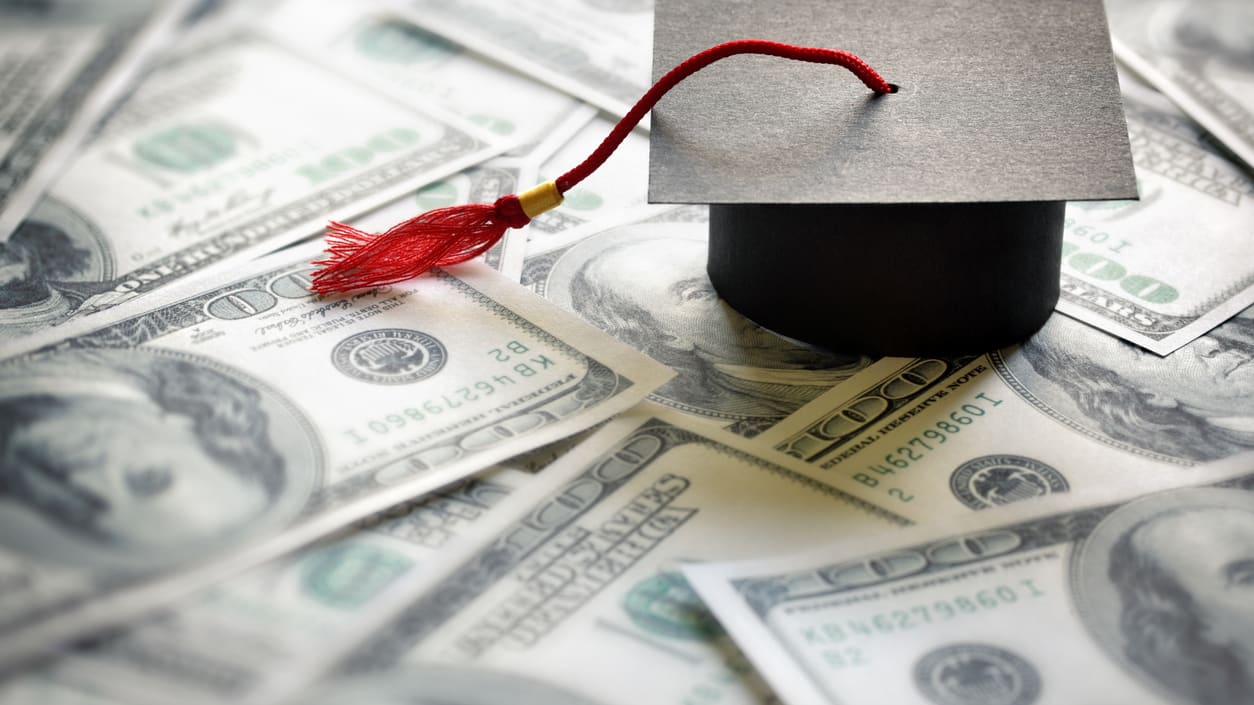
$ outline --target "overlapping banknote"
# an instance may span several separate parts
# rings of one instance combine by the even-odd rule
[[[203,36],[165,59],[69,165],[22,224],[0,246],[0,343],[39,331],[84,314],[105,310],[192,275],[222,276],[237,264],[321,231],[329,218],[346,219],[499,153],[510,145],[505,139],[451,115],[436,116],[396,102],[322,66],[263,35],[242,29]]]
[[[553,86],[620,117],[649,88],[652,57],[653,0],[527,0],[505,4],[478,0],[461,0],[455,4],[438,0],[400,0],[389,4],[418,24],[512,67],[518,68]]]
[[[60,0],[53,2],[0,2],[0,151],[0,243],[8,238],[54,178],[65,168],[65,162],[151,56],[168,41],[189,3],[179,0],[119,0],[105,4],[88,0]]]
[[[1059,310],[1161,355],[1169,354],[1254,303],[1254,240],[1250,236],[1254,215],[1254,171],[1228,158],[1212,139],[1164,97],[1126,74],[1121,78],[1124,112],[1127,120],[1140,197],[1137,201],[1068,203],[1065,222]]]
[[[859,531],[893,531],[905,520],[798,472],[799,463],[783,456],[762,455],[752,442],[652,403],[614,421],[541,473],[527,489],[545,488],[543,497],[504,499],[493,512],[512,515],[512,521],[465,560],[415,584],[414,597],[345,661],[335,679],[404,681],[411,669],[440,668],[461,693],[452,702],[508,702],[514,692],[561,693],[573,703],[683,702],[688,701],[759,702],[766,691],[689,588],[680,572],[685,562],[777,553],[789,546],[826,544],[832,537]],[[481,681],[475,676],[486,671],[499,675]]]
[[[1243,0],[1107,0],[1106,4],[1116,56],[1179,105],[1194,119],[1248,165],[1254,167],[1254,7]]]
[[[516,470],[500,469],[487,476],[419,500],[398,504],[385,512],[353,525],[352,533],[324,541],[194,593],[133,626],[66,651],[60,659],[0,684],[0,704],[73,703],[88,699],[132,704],[268,702],[299,691],[321,676],[324,669],[396,611],[388,592],[402,579],[456,558],[460,544],[473,546],[491,533],[493,512],[502,499],[526,486],[532,476]]]
[[[977,514],[960,521],[855,541],[832,540],[830,547],[807,554],[734,564],[687,565],[687,578],[788,705],[851,703],[907,705],[1114,703],[1247,704],[1254,696],[1251,595],[1254,579],[1254,456],[1247,454],[1198,472],[1188,485],[1133,497],[1095,491],[1084,502],[1046,502]]]
[[[329,299],[311,296],[308,276],[320,242],[262,258],[226,281],[202,289],[191,283],[158,300],[150,310],[0,363],[0,491],[0,585],[0,664],[8,664],[148,609],[153,605],[476,472],[498,461],[594,425],[632,406],[673,373],[534,297],[479,264],[399,285]]]

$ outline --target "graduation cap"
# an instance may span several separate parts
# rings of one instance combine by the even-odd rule
[[[401,224],[378,236],[331,224],[326,257],[312,279],[315,292],[328,293],[407,279],[429,268],[466,260],[489,249],[504,232],[561,203],[563,193],[594,170],[665,93],[652,121],[650,201],[710,204],[709,276],[721,296],[744,315],[782,334],[842,351],[909,355],[977,352],[1025,339],[1045,322],[1058,298],[1064,201],[1135,198],[1136,187],[1105,20],[1099,0],[1010,0],[940,3],[929,0],[794,0],[764,4],[748,0],[660,0],[656,5],[654,51],[657,82],[588,159],[554,181],[493,203],[438,209]],[[872,91],[858,90],[826,65],[850,69]],[[892,84],[854,54],[827,48],[838,45],[871,59]],[[679,82],[713,62],[737,56],[687,82]],[[728,41],[750,34],[769,38]]]
[[[893,96],[868,96],[835,84],[829,72],[799,64],[751,59],[729,62],[678,87],[653,111],[651,140],[650,201],[711,204],[708,273],[726,302],[754,321],[785,335],[840,350],[906,355],[978,352],[1026,339],[1044,323],[1058,299],[1064,201],[1136,198],[1137,191],[1106,22],[1100,0],[1016,0],[937,2],[933,0],[793,0],[767,3],[720,0],[660,0],[656,5],[654,71],[714,40],[747,34],[802,44],[836,44],[861,56],[900,88]]]

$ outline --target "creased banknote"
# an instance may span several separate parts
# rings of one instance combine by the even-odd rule
[[[430,492],[503,459],[585,429],[635,404],[672,372],[532,296],[480,264],[469,264],[399,285],[330,298],[312,297],[307,287],[318,242],[260,260],[230,280],[201,290],[190,281],[147,312],[0,364],[0,598],[0,664],[7,664],[142,611],[230,571],[277,555],[395,504]]]
[[[1245,0],[1105,0],[1116,57],[1169,97],[1250,166],[1254,168],[1254,5]]]
[[[652,55],[653,0],[525,0],[503,3],[480,0],[462,0],[452,3],[441,0],[398,0],[390,4],[415,23],[621,117],[649,87]]]
[[[181,703],[264,703],[283,697],[320,675],[318,664],[361,632],[362,623],[370,624],[379,604],[387,605],[387,589],[402,579],[458,555],[458,545],[474,545],[475,533],[500,500],[533,478],[525,473],[503,470],[423,499],[402,503],[355,525],[353,533],[314,545],[203,590],[131,628],[66,652],[50,666],[17,678],[0,688],[0,704],[17,705],[34,702],[59,705],[77,694],[107,698],[131,705]]]
[[[83,151],[16,232],[0,248],[0,341],[16,338],[83,314],[106,309],[189,275],[223,269],[320,231],[329,219],[344,219],[413,191],[416,187],[470,166],[504,149],[507,144],[470,125],[432,117],[344,79],[259,36],[227,34],[202,41],[163,62]]]
[[[688,566],[684,571],[709,606],[788,705],[864,703],[868,705],[1058,705],[1080,703],[1211,705],[1254,702],[1254,601],[1254,457],[1247,454],[1199,472],[1191,485],[1139,496],[1109,499],[1096,492],[1078,508],[1056,500],[1007,508],[900,535],[833,543],[819,552],[738,564]]]
[[[707,211],[702,206],[638,210],[530,242],[521,282],[553,302],[678,371],[678,376],[651,396],[655,401],[750,436],[760,433],[869,364],[868,357],[833,353],[776,335],[740,315],[719,298],[706,274]]]
[[[1148,491],[1192,474],[1196,465],[1254,449],[1254,310],[1248,310],[1164,358],[1060,314],[1054,314],[1041,331],[1021,345],[988,354],[954,358],[885,358],[760,436],[761,441],[810,463],[815,472],[860,497],[922,522],[1047,494],[1073,493],[1078,497],[1105,488]]]
[[[45,2],[0,2],[0,230],[0,245],[9,237],[95,125],[123,92],[148,58],[170,39],[175,25],[190,5],[182,0],[117,0],[105,3],[82,0],[57,0]]]
[[[1069,203],[1065,223],[1059,310],[1164,356],[1254,303],[1254,182],[1251,173],[1219,152],[1203,132],[1160,94],[1127,77],[1120,81],[1140,194],[1140,201]]]
[[[706,699],[729,703],[760,703],[765,694],[759,681],[685,583],[679,568],[688,561],[779,553],[791,546],[825,544],[834,536],[895,531],[904,520],[796,472],[791,460],[761,458],[748,441],[652,404],[617,419],[537,476],[527,489],[548,488],[540,498],[506,498],[496,512],[514,511],[514,520],[460,565],[425,583],[419,594],[347,661],[342,673],[364,673],[384,682],[409,669],[435,663],[465,692],[454,702],[513,702],[513,687],[524,693],[570,693],[553,702],[607,703],[678,702]],[[498,676],[471,677],[485,668]]]

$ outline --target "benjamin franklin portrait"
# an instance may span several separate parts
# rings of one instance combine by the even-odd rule
[[[0,242],[0,339],[31,333],[61,321],[78,309],[83,300],[107,287],[104,281],[111,275],[112,263],[102,235],[77,213],[55,199],[45,198],[9,238]]]
[[[1212,461],[1254,448],[1254,310],[1247,310],[1164,358],[1060,314],[1055,314],[1042,330],[1016,350],[1006,351],[1000,372],[1011,377],[1034,397],[1033,401],[1095,433],[1136,448],[1197,462]]]
[[[1086,624],[1111,655],[1150,682],[1170,692],[1174,698],[1199,705],[1241,705],[1254,703],[1254,497],[1247,491],[1206,488],[1168,492],[1129,503],[1106,517],[1085,542],[1074,561],[1077,598]]]
[[[616,228],[591,236],[568,249],[555,261],[544,285],[545,297],[572,310],[596,326],[678,371],[677,377],[654,393],[655,398],[686,411],[732,420],[785,416],[863,367],[868,359],[821,350],[775,334],[742,316],[720,299],[706,275],[706,223],[641,223]]]
[[[188,356],[127,349],[66,351],[31,360],[10,361],[0,371],[0,543],[19,550],[73,562],[104,553],[166,558],[273,522],[278,514],[290,514],[309,492],[317,467],[316,451],[304,426],[256,387]]]

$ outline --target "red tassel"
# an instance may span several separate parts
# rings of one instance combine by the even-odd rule
[[[312,290],[320,295],[385,285],[413,278],[433,267],[446,266],[470,260],[487,251],[500,240],[508,228],[525,226],[530,220],[522,211],[516,195],[500,198],[496,204],[472,204],[442,208],[427,212],[403,222],[378,235],[366,233],[338,222],[328,224],[326,257],[312,263],[323,267],[312,276]]]
[[[375,237],[334,221],[328,227],[327,258],[312,263],[323,267],[312,276],[312,290],[320,295],[384,285],[413,278],[431,268],[459,263],[480,255],[498,242],[508,228],[520,228],[531,222],[527,212],[536,215],[562,202],[562,196],[600,166],[663,95],[686,77],[716,61],[739,54],[760,54],[793,60],[836,65],[849,69],[866,85],[880,95],[897,90],[862,60],[847,52],[823,48],[793,46],[765,40],[745,39],[722,43],[694,55],[667,73],[638,101],[587,159],[555,180],[525,192],[526,210],[517,195],[502,196],[494,205],[477,204],[444,208],[425,213],[402,223]]]

